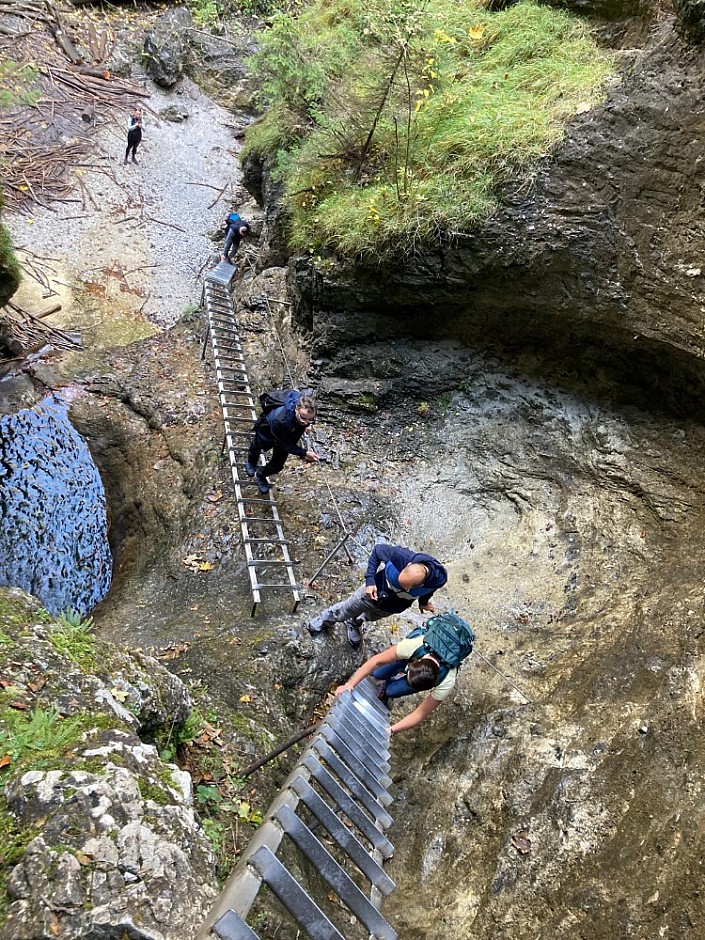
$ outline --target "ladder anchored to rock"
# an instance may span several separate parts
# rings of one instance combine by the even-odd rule
[[[337,698],[307,749],[292,771],[199,932],[195,940],[260,940],[255,928],[246,922],[261,888],[266,885],[304,935],[315,940],[339,940],[361,936],[360,923],[371,940],[396,940],[398,935],[380,912],[381,903],[396,887],[382,866],[393,854],[393,846],[385,834],[392,821],[388,808],[391,803],[389,769],[389,711],[377,698],[377,686],[367,679]],[[281,851],[285,846],[293,851],[293,864],[287,866],[286,856],[291,859],[291,852]]]
[[[265,495],[259,492],[256,481],[248,478],[244,472],[252,425],[258,417],[251,388],[230,290],[230,285],[236,269],[228,263],[222,262],[205,277],[204,297],[209,330],[203,348],[203,359],[210,339],[225,430],[223,450],[227,450],[234,485],[239,521],[253,600],[252,617],[256,612],[264,591],[293,593],[295,611],[300,600],[300,592],[276,500],[271,490]]]

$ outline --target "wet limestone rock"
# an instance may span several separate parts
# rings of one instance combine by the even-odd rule
[[[144,46],[144,58],[146,71],[157,84],[165,88],[171,88],[183,74],[189,54],[188,28],[192,26],[191,13],[185,7],[177,7],[169,10],[159,17],[146,39]]]
[[[121,930],[132,937],[146,940],[189,935],[199,923],[193,914],[206,908],[214,896],[212,850],[193,812],[189,775],[163,765],[153,747],[144,745],[136,736],[115,730],[88,734],[84,746],[76,751],[76,761],[101,762],[101,771],[69,770],[31,771],[21,775],[7,787],[7,805],[22,826],[41,831],[27,846],[21,861],[12,871],[7,888],[11,901],[5,925],[0,932],[2,940],[42,936],[47,920],[55,925],[50,934],[59,938],[114,936]]]

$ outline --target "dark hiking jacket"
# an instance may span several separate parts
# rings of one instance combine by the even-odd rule
[[[420,608],[426,606],[435,591],[447,582],[447,573],[445,567],[436,559],[428,554],[414,552],[401,546],[379,543],[374,548],[369,559],[365,579],[366,586],[376,585],[378,596],[377,603],[381,610],[391,613],[397,613],[407,609],[417,600]],[[398,576],[402,569],[411,563],[418,563],[426,565],[429,571],[424,584],[405,593],[398,584]]]
[[[297,443],[307,430],[295,418],[295,407],[301,396],[299,390],[292,390],[287,394],[284,405],[260,417],[255,426],[260,445],[263,449],[268,450],[276,446],[289,453],[303,458],[306,454],[306,449]]]

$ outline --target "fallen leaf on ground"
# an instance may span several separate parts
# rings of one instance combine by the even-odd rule
[[[531,841],[526,831],[514,834],[511,838],[512,845],[521,855],[528,854],[531,850]]]

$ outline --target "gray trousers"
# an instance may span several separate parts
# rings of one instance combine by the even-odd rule
[[[392,615],[393,613],[381,610],[376,602],[368,598],[365,594],[365,584],[348,598],[329,607],[311,619],[310,624],[314,630],[329,627],[336,623],[352,620],[363,615],[368,622],[373,622]]]

